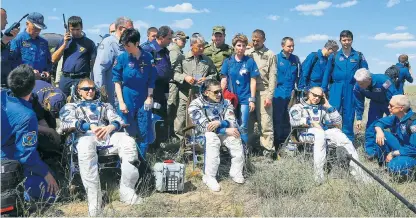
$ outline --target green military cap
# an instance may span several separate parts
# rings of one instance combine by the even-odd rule
[[[214,26],[213,29],[213,34],[218,33],[225,34],[225,27],[223,26]]]
[[[174,34],[174,38],[187,39],[189,39],[189,35],[188,37],[183,31],[176,31]]]

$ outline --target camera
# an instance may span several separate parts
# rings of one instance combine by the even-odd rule
[[[406,61],[402,64],[406,67],[409,68],[410,66],[409,62],[407,61]]]

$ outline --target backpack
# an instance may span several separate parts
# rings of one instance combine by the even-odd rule
[[[396,87],[397,89],[399,86],[399,79],[400,69],[395,65],[390,66],[385,72],[385,76],[386,74],[391,80]]]

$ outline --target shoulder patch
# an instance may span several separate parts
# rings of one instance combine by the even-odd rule
[[[32,132],[25,133],[22,138],[23,138],[22,145],[25,146],[32,146],[36,144],[37,142],[37,136],[36,131],[32,131]]]
[[[416,125],[412,125],[411,127],[410,125],[410,130],[412,133],[416,133]]]
[[[391,85],[391,84],[390,80],[387,80],[382,86],[386,89],[388,89]]]
[[[301,111],[298,110],[298,109],[294,109],[290,112],[290,116],[295,120],[300,120],[301,118]]]

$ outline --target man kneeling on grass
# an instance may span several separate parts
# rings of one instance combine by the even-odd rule
[[[197,135],[205,136],[205,158],[203,182],[213,191],[220,191],[220,186],[216,180],[216,176],[220,162],[220,147],[222,142],[229,150],[232,158],[231,163],[230,175],[235,183],[244,183],[244,178],[242,174],[244,163],[244,148],[241,139],[236,118],[235,119],[234,108],[230,102],[222,97],[222,90],[219,82],[213,79],[208,79],[202,84],[199,97],[191,102],[188,109],[189,115],[196,127]]]
[[[319,87],[312,87],[307,93],[305,99],[301,99],[301,102],[292,106],[289,112],[290,116],[290,122],[293,127],[306,127],[307,129],[299,132],[299,141],[310,142],[314,143],[313,149],[314,163],[315,181],[320,184],[324,182],[324,169],[327,147],[327,140],[345,148],[350,153],[354,159],[358,160],[358,154],[352,143],[344,133],[339,129],[342,124],[342,118],[336,109],[330,105],[321,88]],[[350,161],[351,173],[357,180],[369,181],[369,177],[365,175],[363,171],[356,164]],[[328,125],[337,127],[336,128],[326,129]]]
[[[77,86],[76,94],[73,95],[74,103],[68,103],[60,110],[61,127],[64,132],[75,130],[77,139],[76,144],[78,155],[79,167],[82,181],[87,194],[88,199],[89,215],[94,216],[100,215],[102,208],[102,196],[98,168],[98,160],[97,149],[100,151],[108,151],[108,153],[116,153],[120,156],[121,162],[120,197],[120,201],[129,204],[137,204],[141,202],[141,198],[135,193],[134,187],[139,178],[139,173],[137,168],[131,164],[138,160],[138,153],[135,140],[129,136],[124,132],[118,132],[124,123],[123,119],[118,115],[110,104],[101,102],[99,90],[95,86],[92,80],[87,78],[81,80]]]
[[[412,174],[416,167],[416,114],[410,107],[410,101],[408,97],[404,95],[394,95],[390,101],[389,106],[389,110],[391,115],[380,119],[375,122],[374,127],[376,134],[376,142],[380,147],[383,154],[383,159],[387,164],[387,168],[390,173],[404,176]],[[385,129],[390,129],[390,131],[385,131]]]

